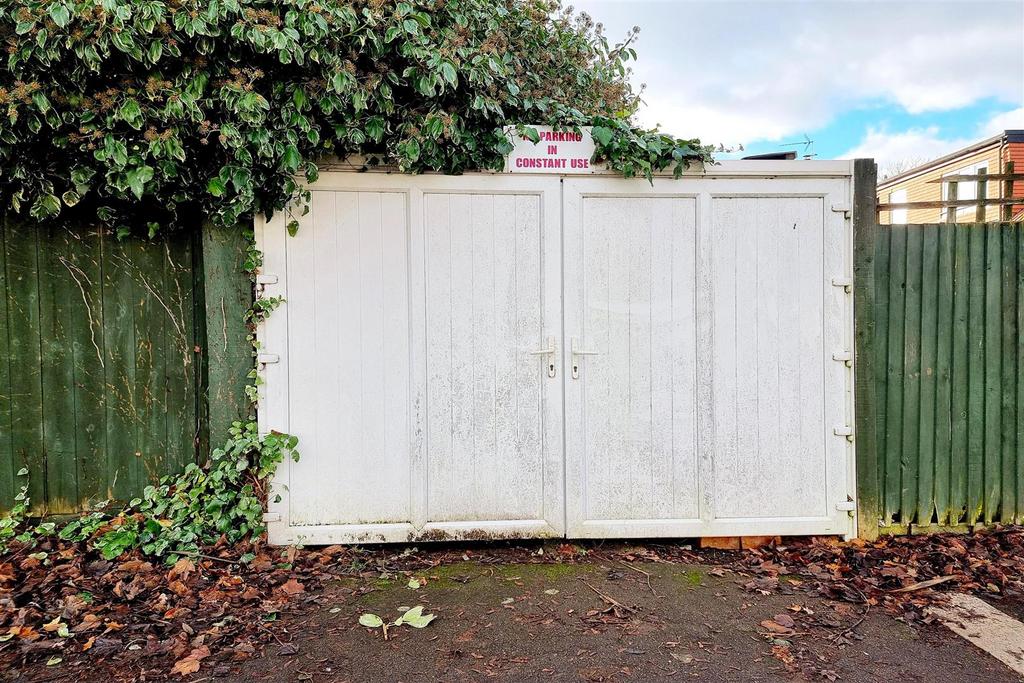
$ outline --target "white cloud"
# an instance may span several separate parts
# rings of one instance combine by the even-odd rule
[[[982,126],[981,135],[988,136],[994,135],[1002,131],[1015,129],[1018,130],[1024,129],[1024,106],[999,114],[991,118],[987,123]]]
[[[1024,4],[1018,0],[861,2],[718,1],[668,2],[577,0],[574,4],[605,24],[613,41],[635,24],[641,27],[634,81],[647,84],[646,105],[638,114],[641,124],[660,124],[669,132],[730,144],[783,139],[826,125],[839,111],[867,104],[895,104],[912,113],[957,109],[984,98],[994,98],[1014,107],[1024,101],[1024,58],[1020,38],[1024,23]]]
[[[890,133],[882,129],[870,128],[860,144],[841,156],[841,158],[874,158],[884,176],[888,174],[884,171],[897,165],[912,165],[936,158],[977,141],[977,138],[952,139],[943,139],[940,135],[937,127],[911,129],[894,133]]]
[[[922,127],[893,132],[882,128],[870,127],[864,137],[858,145],[840,156],[840,158],[874,158],[883,174],[887,175],[886,170],[901,166],[915,165],[944,155],[1009,129],[1024,129],[1024,106],[1016,109],[996,114],[980,125],[969,136],[949,138],[941,136],[938,126]]]

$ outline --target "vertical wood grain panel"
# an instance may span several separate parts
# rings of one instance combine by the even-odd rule
[[[1010,224],[1004,223],[999,226],[1002,239],[1001,248],[1002,267],[1001,343],[1000,393],[1001,417],[1001,467],[998,510],[994,512],[998,520],[1013,521],[1018,492],[1016,481],[1017,461],[1020,456],[1016,435],[1018,406],[1016,402],[1017,386],[1017,339],[1020,333],[1017,327],[1017,311],[1020,304],[1017,297],[1018,265],[1016,256],[1018,248],[1019,232]]]
[[[583,347],[598,354],[577,358],[583,390],[583,419],[585,482],[585,508],[582,515],[587,521],[693,519],[698,516],[695,429],[695,201],[689,198],[659,197],[598,197],[582,198],[582,279]]]
[[[935,413],[933,465],[934,469],[934,505],[937,524],[950,524],[952,494],[951,490],[952,436],[953,413],[952,398],[954,295],[954,234],[952,225],[938,225],[937,287],[935,301],[935,326],[933,333],[936,341],[935,380]]]
[[[761,518],[817,514],[826,517],[825,490],[826,435],[831,436],[831,425],[826,425],[822,382],[835,348],[826,353],[824,336],[826,281],[824,268],[825,230],[822,200],[813,198],[714,198],[713,250],[715,442],[715,518]],[[776,433],[776,405],[788,415],[782,433]],[[790,307],[780,307],[781,300],[795,302]],[[770,241],[779,244],[778,250],[767,247]],[[792,309],[780,317],[780,308]],[[831,333],[829,344],[839,343]],[[785,490],[785,496],[770,493]]]
[[[880,239],[889,243],[889,259],[876,261],[876,284],[889,278],[889,308],[884,314],[876,308],[876,325],[888,324],[888,372],[879,378],[876,396],[879,424],[885,423],[885,440],[879,440],[879,462],[883,464],[884,524],[917,526],[1010,523],[1019,518],[1024,467],[1019,450],[1024,431],[1022,369],[1021,298],[1024,292],[1020,269],[1024,253],[1019,224],[959,224],[880,227]],[[893,441],[895,423],[902,424],[902,439]],[[893,363],[892,352],[899,347],[903,352],[899,363]],[[905,269],[907,286],[901,286]],[[902,250],[905,235],[908,247]]]
[[[889,291],[891,262],[890,255],[891,230],[874,226],[875,256],[872,264],[875,283],[872,309],[869,314],[875,318],[874,340],[875,356],[873,374],[868,377],[874,386],[875,435],[877,466],[878,515],[883,526],[891,521],[885,503],[887,468],[887,413],[885,409],[888,401],[888,332],[890,296]],[[857,363],[858,376],[864,369],[863,363]],[[858,311],[858,320],[865,313]],[[875,219],[872,215],[869,219],[873,225]],[[858,410],[858,418],[862,417]]]
[[[952,343],[952,409],[950,474],[950,524],[964,523],[967,512],[969,495],[967,456],[969,442],[970,370],[969,359],[970,341],[969,337],[971,286],[970,232],[954,227],[949,228],[954,234],[953,292],[953,318],[951,331]]]
[[[909,228],[907,237],[906,304],[904,320],[903,373],[903,417],[901,508],[911,522],[915,513],[919,478],[920,441],[921,351],[921,290],[923,259],[923,234],[918,227]]]
[[[983,513],[984,498],[983,487],[985,428],[984,412],[985,406],[985,312],[986,294],[985,259],[986,233],[984,229],[970,229],[969,234],[970,287],[968,302],[968,445],[965,452],[967,456],[967,502],[964,523],[974,524]]]
[[[1002,376],[1002,233],[999,224],[988,224],[984,228],[985,238],[984,368],[984,440],[983,511],[982,518],[986,524],[994,521],[999,506],[1002,465],[1002,450],[1001,446],[1002,426],[1001,390]]]
[[[935,468],[936,402],[938,338],[937,322],[939,305],[938,288],[939,226],[922,226],[919,231],[922,238],[921,275],[920,358],[920,397],[919,402],[920,416],[918,420],[919,435],[918,440],[919,446],[917,480],[917,505],[916,518],[919,523],[930,523],[935,509]]]
[[[72,318],[74,307],[70,280],[64,265],[75,247],[73,239],[62,226],[51,224],[39,228],[42,246],[39,253],[39,276],[42,404],[43,426],[43,455],[46,461],[45,482],[47,512],[65,513],[73,511],[78,501],[77,480],[75,410],[75,362],[73,344]]]
[[[42,513],[71,513],[106,499],[126,500],[141,494],[144,486],[194,460],[198,426],[195,348],[201,344],[195,324],[193,236],[189,231],[170,234],[154,241],[129,236],[120,241],[97,226],[16,222],[7,217],[0,239],[2,278],[0,282],[0,338],[4,359],[0,373],[0,411],[6,478],[0,477],[0,508],[9,507],[15,486],[13,473],[24,464],[30,465],[33,504]]]
[[[0,510],[9,509],[17,493],[16,474],[19,468],[16,461],[12,440],[13,394],[14,388],[11,381],[11,365],[9,307],[8,300],[10,295],[7,268],[7,218],[0,215]]]
[[[890,266],[888,319],[886,324],[888,335],[886,376],[888,385],[886,396],[885,478],[883,518],[889,523],[906,521],[901,513],[903,470],[902,466],[903,438],[904,322],[906,307],[905,293],[907,266],[907,226],[896,225],[890,228]]]
[[[427,452],[429,476],[427,521],[439,522],[543,519],[544,471],[541,373],[549,358],[529,354],[543,346],[541,251],[542,243],[540,204],[536,195],[449,194],[424,193],[426,243],[428,435]]]
[[[35,506],[44,506],[46,479],[43,434],[43,390],[41,380],[41,364],[39,260],[39,233],[36,227],[9,218],[5,237],[8,301],[8,327],[11,419],[10,437],[14,472],[24,468],[28,469],[29,494]],[[17,490],[25,483],[23,478],[14,483]]]
[[[165,315],[165,343],[161,351],[165,356],[164,427],[166,431],[165,458],[156,472],[161,477],[179,472],[189,463],[195,461],[199,443],[197,405],[195,398],[196,376],[195,304],[193,288],[194,240],[169,238],[162,244],[165,270],[165,289],[161,296],[163,300],[161,308]]]

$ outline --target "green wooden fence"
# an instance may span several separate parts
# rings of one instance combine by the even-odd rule
[[[240,390],[249,361],[241,319],[249,298],[248,281],[240,271],[245,245],[240,232],[201,230],[150,241],[135,239],[118,240],[101,229],[30,225],[6,217],[0,221],[0,509],[7,508],[23,482],[16,472],[27,467],[29,491],[36,511],[50,513],[74,512],[102,499],[131,499],[146,485],[204,455],[211,438],[222,439],[227,422],[245,413]],[[210,278],[203,262],[210,262]]]
[[[1024,521],[1024,355],[1024,242],[1021,223],[875,226],[874,230],[872,331],[874,356],[863,367],[873,367],[874,447],[864,449],[876,462],[859,462],[878,482],[861,482],[861,502],[868,510],[877,510],[882,531],[905,531],[920,527],[952,527]]]

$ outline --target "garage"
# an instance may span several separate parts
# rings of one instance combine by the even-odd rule
[[[854,485],[852,430],[851,161],[730,161],[681,178],[624,179],[610,175],[472,174],[454,176],[327,171],[311,189],[310,210],[290,237],[284,213],[256,224],[257,244],[264,253],[261,294],[284,302],[259,330],[264,380],[259,407],[261,429],[297,435],[302,458],[278,468],[267,522],[272,543],[397,542],[456,539],[559,537],[577,538],[853,534]]]

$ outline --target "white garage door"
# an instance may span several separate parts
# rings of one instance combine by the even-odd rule
[[[849,234],[842,213],[831,210],[849,200],[849,178],[714,178],[644,181],[533,176],[421,176],[327,173],[313,189],[312,208],[289,238],[283,214],[256,228],[264,259],[265,296],[284,296],[285,302],[262,328],[266,382],[260,406],[261,427],[296,434],[302,458],[279,469],[268,514],[272,542],[326,543],[541,536],[614,537],[780,534],[849,534],[853,524],[847,512],[851,449],[843,433],[852,420],[845,353],[849,349],[851,301],[840,285],[848,272]]]

